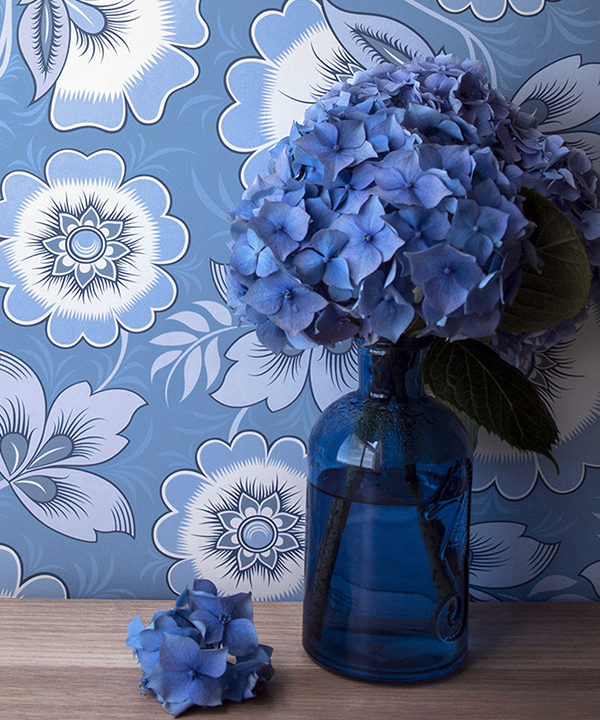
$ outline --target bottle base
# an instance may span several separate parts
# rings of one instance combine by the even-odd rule
[[[414,668],[398,671],[373,670],[355,665],[347,665],[315,652],[310,649],[304,643],[304,648],[309,657],[317,664],[340,675],[366,681],[386,683],[407,684],[430,681],[444,677],[458,670],[466,660],[467,655],[466,651],[449,663],[435,667],[427,667],[422,670]]]

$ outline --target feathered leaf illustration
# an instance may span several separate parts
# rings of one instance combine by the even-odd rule
[[[226,279],[227,265],[224,263],[218,262],[210,258],[210,266],[211,276],[216,289],[222,299],[227,303],[227,283]]]
[[[411,60],[416,53],[428,56],[434,54],[433,49],[423,37],[405,24],[387,17],[372,14],[348,12],[340,9],[327,0],[323,4],[326,17],[333,31],[342,45],[362,67],[369,67],[382,62],[402,63]]]
[[[418,53],[428,56],[442,52],[453,53],[459,56],[479,59],[485,64],[490,81],[494,87],[497,83],[495,65],[488,50],[478,37],[458,23],[423,5],[416,0],[403,0],[399,5],[396,17],[401,17],[401,21],[394,18],[369,14],[344,11],[338,8],[328,0],[323,0],[324,13],[332,29],[346,50],[365,68],[383,62],[405,62]],[[439,39],[433,48],[433,38]]]
[[[35,85],[33,101],[37,100],[50,90],[58,79],[66,61],[70,40],[70,23],[68,11],[64,0],[22,0],[21,4],[26,6],[20,19],[18,29],[18,40],[21,53],[32,75]]]

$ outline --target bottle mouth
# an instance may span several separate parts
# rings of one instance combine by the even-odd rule
[[[390,341],[381,339],[370,345],[365,344],[360,346],[371,353],[380,354],[397,350],[416,351],[426,349],[431,343],[433,338],[429,336],[417,338],[418,337],[401,337],[394,343]]]

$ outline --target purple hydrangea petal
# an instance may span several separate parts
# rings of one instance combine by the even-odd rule
[[[253,651],[258,645],[258,639],[255,627],[251,620],[244,618],[234,618],[226,626],[224,636],[224,644],[231,655],[246,655]]]

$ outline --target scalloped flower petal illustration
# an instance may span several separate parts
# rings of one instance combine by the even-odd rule
[[[448,12],[457,13],[470,9],[477,18],[484,21],[494,21],[500,19],[506,12],[509,7],[516,13],[523,16],[531,16],[540,13],[545,7],[546,0],[438,0],[439,5]],[[548,0],[548,2],[556,2],[561,0]]]
[[[194,82],[200,73],[197,65],[181,48],[198,48],[208,40],[208,28],[199,11],[198,3],[173,0],[96,0],[92,3],[79,0],[27,4],[20,19],[18,40],[21,52],[30,69],[36,86],[35,100],[51,90],[50,118],[52,125],[62,131],[91,126],[115,132],[124,125],[128,107],[138,121],[148,124],[158,122],[163,114],[167,100],[173,92]],[[49,46],[46,66],[39,60],[36,49],[42,42]]]
[[[170,307],[176,296],[175,282],[160,266],[180,260],[188,247],[188,231],[184,223],[169,214],[171,201],[168,189],[154,177],[138,176],[125,181],[125,164],[120,155],[110,150],[102,150],[88,156],[66,148],[52,155],[46,164],[44,180],[23,171],[12,172],[3,179],[0,206],[0,237],[5,238],[0,244],[0,285],[8,289],[4,297],[4,311],[10,320],[21,325],[32,325],[47,319],[46,333],[51,342],[61,347],[70,347],[82,339],[96,347],[110,346],[117,338],[121,328],[133,332],[145,331],[154,323],[156,312]]]
[[[24,582],[23,578],[22,563],[20,558],[13,548],[6,545],[0,545],[0,598],[38,598],[67,599],[68,591],[64,583],[57,577],[53,575],[42,573],[31,576]]]
[[[171,589],[178,594],[197,577],[211,578],[223,592],[251,591],[255,598],[261,600],[299,598],[303,574],[304,514],[306,471],[306,451],[303,443],[297,438],[283,436],[269,447],[264,437],[256,431],[241,432],[229,443],[212,438],[198,447],[197,458],[198,471],[179,471],[169,476],[163,483],[162,496],[170,510],[155,525],[154,540],[160,551],[178,560],[169,570],[168,579]]]
[[[560,468],[560,475],[549,460],[538,455],[520,452],[481,429],[475,458],[473,491],[482,491],[494,485],[503,497],[510,500],[518,500],[530,495],[539,479],[553,492],[563,494],[575,491],[584,480],[586,467],[600,467],[600,448],[593,438],[597,420],[600,416],[600,373],[596,357],[596,349],[600,340],[600,309],[593,305],[587,320],[572,340],[558,345],[548,351],[536,353],[529,375],[542,397],[546,400],[558,422],[560,441],[553,454]]]
[[[239,337],[224,354],[227,359],[234,361],[232,366],[228,369],[219,388],[211,396],[220,403],[229,407],[249,407],[265,400],[270,411],[276,412],[292,404],[300,395],[308,384],[317,407],[322,410],[342,395],[355,389],[358,381],[358,347],[350,340],[343,341],[330,348],[325,346],[302,350],[287,349],[280,353],[276,353],[260,343],[254,330]]]

